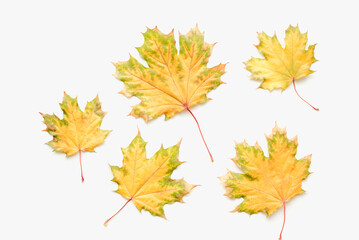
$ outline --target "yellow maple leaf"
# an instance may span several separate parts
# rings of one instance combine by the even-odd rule
[[[134,106],[130,114],[136,118],[140,117],[147,121],[154,119],[164,114],[167,120],[177,113],[185,110],[189,111],[196,121],[200,131],[199,124],[190,109],[193,106],[208,101],[207,93],[218,86],[223,82],[219,79],[225,72],[225,64],[220,64],[211,68],[206,67],[214,45],[204,42],[204,36],[197,27],[193,29],[185,35],[180,34],[179,39],[180,50],[177,52],[173,30],[168,34],[164,34],[155,27],[154,29],[149,29],[143,34],[144,38],[144,44],[137,48],[140,55],[147,63],[148,67],[144,66],[130,55],[129,61],[115,63],[116,70],[115,77],[124,83],[124,87],[120,93],[128,97],[135,96],[139,98],[141,102]],[[208,150],[208,148],[201,133],[202,138]]]
[[[69,156],[73,155],[79,152],[80,159],[81,175],[82,181],[84,181],[82,169],[81,156],[81,152],[87,151],[94,152],[94,148],[103,143],[110,131],[106,130],[101,130],[100,127],[103,118],[105,114],[101,109],[101,103],[97,95],[90,103],[88,101],[84,112],[82,112],[78,105],[77,98],[72,98],[64,92],[63,102],[60,105],[63,112],[63,119],[59,119],[55,114],[52,115],[40,113],[43,117],[47,128],[43,131],[47,131],[54,139],[47,143],[50,146],[57,152],[61,152]]]
[[[317,61],[314,56],[315,45],[310,45],[306,51],[307,37],[307,33],[302,34],[299,30],[298,26],[294,27],[290,26],[286,31],[285,42],[285,48],[283,49],[275,34],[272,38],[263,32],[258,34],[259,44],[255,46],[265,59],[252,57],[249,61],[245,63],[246,69],[252,73],[251,79],[263,81],[259,87],[267,90],[280,89],[283,91],[292,83],[297,94],[300,98],[316,110],[320,110],[311,105],[300,96],[296,90],[295,81],[303,78],[314,72],[310,68],[313,63]]]
[[[149,159],[146,158],[146,151],[145,147],[147,143],[144,141],[139,133],[133,140],[127,148],[122,149],[123,155],[123,165],[121,168],[116,166],[110,166],[114,177],[112,180],[118,184],[118,188],[116,192],[122,195],[127,201],[116,214],[115,214],[105,222],[105,225],[126,206],[131,200],[139,211],[145,209],[155,216],[159,216],[165,218],[164,210],[163,209],[164,205],[178,201],[181,202],[184,195],[188,194],[196,185],[189,184],[182,179],[176,180],[171,179],[171,174],[177,167],[183,163],[178,160],[180,141],[177,145],[164,149],[163,146]]]
[[[309,174],[308,170],[311,162],[311,155],[305,157],[299,160],[295,158],[297,150],[297,137],[290,139],[287,138],[285,129],[281,129],[276,125],[273,129],[271,135],[266,136],[269,150],[269,157],[265,157],[261,148],[256,142],[255,146],[249,146],[245,141],[236,145],[236,157],[232,159],[234,162],[243,173],[237,173],[230,171],[225,175],[219,178],[226,188],[225,195],[231,198],[243,198],[243,202],[233,210],[250,214],[265,212],[268,216],[284,205],[284,218],[282,230],[280,236],[281,239],[285,221],[285,204],[294,197],[305,191],[301,188],[302,182]]]

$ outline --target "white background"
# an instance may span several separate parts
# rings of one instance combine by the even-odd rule
[[[225,191],[217,177],[225,174],[228,169],[238,171],[230,159],[235,156],[234,141],[240,142],[245,139],[251,145],[258,141],[267,154],[265,134],[269,134],[277,121],[279,127],[287,127],[289,137],[299,136],[298,158],[313,154],[310,170],[314,173],[302,184],[306,192],[288,203],[286,225],[283,237],[288,240],[317,239],[359,239],[358,226],[358,127],[358,18],[356,1],[224,1],[103,1],[96,3],[89,1],[0,1],[0,22],[1,140],[0,165],[0,238],[8,240],[17,239],[226,239],[278,239],[283,217],[283,208],[268,218],[263,214],[228,213],[242,200],[231,200],[223,196]],[[126,116],[139,100],[135,98],[128,99],[118,93],[124,85],[111,75],[116,71],[111,62],[128,60],[129,53],[139,59],[135,48],[143,44],[142,31],[156,26],[166,34],[174,28],[178,40],[178,32],[187,33],[197,22],[208,43],[217,42],[208,66],[227,63],[227,72],[221,79],[226,82],[208,95],[214,100],[191,109],[199,121],[215,160],[211,163],[194,121],[186,111],[167,121],[160,117],[147,124],[143,120]],[[125,204],[125,199],[113,191],[117,185],[110,181],[112,177],[108,164],[121,165],[122,158],[121,147],[126,147],[137,133],[137,126],[147,142],[147,155],[152,156],[163,142],[165,147],[172,146],[183,138],[179,159],[187,162],[174,171],[173,178],[184,178],[190,183],[201,185],[184,198],[186,204],[176,203],[164,207],[168,221],[145,212],[139,213],[131,203],[104,228],[103,222]],[[297,90],[311,103],[320,108],[319,113],[313,110],[296,96],[292,84],[285,92],[256,89],[260,83],[250,80],[242,62],[246,61],[252,56],[260,56],[253,44],[258,44],[256,32],[264,31],[271,36],[276,31],[279,39],[283,41],[285,28],[298,24],[302,32],[308,31],[309,44],[317,44],[315,55],[318,60],[311,68],[317,71],[306,79],[297,82]],[[45,143],[52,139],[50,135],[42,131],[45,127],[38,112],[62,114],[58,104],[62,99],[64,90],[72,97],[78,96],[81,109],[98,94],[107,114],[103,121],[102,129],[113,129],[103,145],[96,148],[97,153],[83,153],[85,182],[81,184],[78,155],[67,159],[64,154],[55,153]]]

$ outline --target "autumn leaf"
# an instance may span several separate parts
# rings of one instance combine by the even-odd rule
[[[173,30],[168,34],[164,34],[155,27],[154,29],[149,29],[143,34],[144,38],[144,44],[136,49],[140,55],[146,62],[148,67],[144,66],[133,57],[131,55],[128,61],[115,63],[116,70],[115,77],[124,83],[124,87],[120,93],[128,97],[135,96],[139,98],[141,102],[134,106],[130,114],[137,118],[142,117],[146,122],[165,114],[165,119],[169,119],[181,111],[186,110],[192,115],[196,122],[204,142],[212,160],[212,156],[205,141],[197,120],[189,108],[207,101],[207,93],[212,90],[218,87],[223,82],[219,79],[225,72],[225,64],[220,64],[211,68],[206,68],[214,45],[204,42],[204,36],[197,27],[193,29],[185,35],[180,34],[179,39],[180,51],[176,50],[176,42],[174,37]]]
[[[47,128],[43,131],[47,131],[54,139],[47,143],[48,145],[52,147],[54,151],[64,153],[68,156],[74,155],[79,152],[81,175],[82,180],[84,182],[81,159],[81,152],[87,151],[94,152],[94,148],[103,143],[110,131],[106,130],[101,130],[100,127],[105,114],[101,109],[101,103],[97,95],[90,103],[88,101],[84,112],[82,112],[78,105],[77,98],[72,98],[64,92],[63,102],[60,106],[63,112],[63,119],[59,119],[55,114],[52,115],[40,113],[43,117]]]
[[[285,221],[285,212],[286,202],[305,191],[301,188],[302,182],[309,174],[308,170],[311,162],[311,155],[305,157],[299,160],[295,158],[297,150],[297,137],[290,139],[287,138],[285,129],[281,129],[276,125],[273,129],[271,135],[266,136],[268,144],[269,157],[265,156],[260,146],[256,142],[255,146],[249,146],[245,141],[236,145],[236,157],[232,159],[243,173],[238,173],[230,171],[225,175],[219,178],[226,188],[226,196],[234,199],[239,198],[243,198],[243,202],[233,210],[250,214],[254,214],[260,212],[265,212],[268,216],[272,214],[281,207],[284,206],[284,219],[282,229],[280,235],[281,239]]]
[[[246,69],[252,73],[251,79],[263,81],[259,87],[271,91],[274,89],[282,89],[283,92],[292,82],[297,95],[314,109],[318,110],[320,109],[314,107],[301,97],[296,90],[295,81],[303,78],[313,73],[315,71],[309,70],[312,64],[317,61],[314,56],[315,45],[310,45],[306,50],[307,38],[307,33],[302,34],[299,30],[298,26],[295,27],[291,26],[286,30],[285,43],[285,48],[283,49],[276,35],[270,37],[264,32],[258,34],[259,44],[255,46],[265,59],[252,57],[249,61],[245,63]]]
[[[127,205],[131,200],[139,211],[143,209],[148,211],[153,215],[165,218],[163,207],[167,204],[175,202],[182,202],[183,196],[189,193],[196,185],[189,184],[182,179],[178,180],[171,179],[172,172],[183,163],[178,160],[180,141],[177,145],[164,149],[163,146],[149,159],[146,158],[146,142],[141,138],[139,131],[137,135],[127,148],[122,149],[123,155],[123,163],[122,167],[110,166],[114,177],[112,180],[118,184],[118,189],[116,192],[122,195],[127,201],[116,214],[115,214],[105,222],[105,225]]]

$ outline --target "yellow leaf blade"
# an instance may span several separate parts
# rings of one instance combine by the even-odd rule
[[[264,56],[264,59],[258,58],[252,58],[246,63],[246,69],[252,73],[251,78],[255,80],[263,81],[259,87],[267,90],[280,89],[284,90],[289,86],[292,81],[306,77],[313,72],[310,68],[312,64],[317,60],[314,57],[314,51],[315,45],[310,45],[306,51],[307,37],[307,33],[302,34],[299,30],[298,26],[294,27],[290,25],[286,31],[285,42],[285,48],[283,49],[276,36],[270,37],[264,33],[258,33],[259,43],[257,47],[258,51]]]
[[[172,146],[166,149],[162,147],[149,159],[146,158],[146,144],[140,135],[137,135],[127,148],[123,148],[123,165],[121,168],[114,166],[110,167],[114,176],[113,181],[119,184],[117,192],[127,199],[131,199],[136,207],[140,212],[143,208],[153,214],[151,215],[164,217],[163,205],[178,201],[182,201],[183,196],[189,193],[195,186],[186,182],[182,179],[178,180],[174,180],[170,178],[172,172],[182,163],[178,161],[179,145]]]
[[[220,178],[226,189],[226,196],[233,198],[243,198],[243,202],[234,211],[245,212],[251,214],[261,212],[265,212],[268,216],[273,213],[285,203],[295,196],[302,193],[302,182],[309,174],[308,170],[310,165],[310,155],[298,161],[295,157],[297,149],[297,142],[296,138],[292,139],[287,138],[285,129],[281,129],[276,126],[273,130],[271,135],[267,137],[269,153],[269,157],[265,157],[263,152],[259,145],[250,146],[245,142],[236,144],[236,156],[233,160],[242,172],[240,173],[229,172],[224,176]]]
[[[68,156],[74,155],[79,151],[89,151],[93,152],[95,147],[103,143],[104,139],[106,138],[110,131],[106,130],[101,130],[100,127],[103,118],[105,114],[101,109],[101,103],[97,97],[90,102],[88,102],[84,112],[82,112],[78,105],[76,98],[72,98],[65,93],[64,96],[63,101],[60,105],[63,112],[63,119],[61,120],[55,115],[43,114],[44,122],[47,126],[46,131],[53,136],[53,140],[47,143],[56,151],[65,153]]]
[[[165,114],[166,120],[188,107],[207,101],[207,93],[221,84],[220,76],[224,74],[225,65],[221,64],[211,68],[206,67],[214,45],[204,42],[204,36],[196,27],[185,35],[180,34],[179,41],[179,54],[175,45],[175,41],[173,31],[168,34],[163,34],[156,28],[147,30],[144,34],[144,44],[137,49],[141,57],[146,61],[148,68],[139,63],[136,59],[132,57],[126,62],[119,62],[115,64],[116,70],[115,77],[124,83],[124,87],[121,93],[128,97],[135,96],[142,100],[140,103],[134,106],[130,115],[143,118],[146,122]]]

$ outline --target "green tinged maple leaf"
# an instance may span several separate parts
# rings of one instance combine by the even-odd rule
[[[176,42],[174,37],[173,30],[168,34],[161,33],[157,28],[147,30],[144,34],[144,44],[137,48],[140,55],[147,63],[148,67],[144,66],[133,57],[131,55],[129,61],[115,63],[116,70],[115,77],[124,83],[124,87],[120,93],[128,97],[135,96],[139,98],[141,102],[134,106],[130,114],[136,118],[140,117],[147,121],[154,119],[162,115],[167,119],[184,110],[189,111],[196,121],[199,129],[199,125],[190,109],[191,107],[207,101],[207,93],[216,88],[223,83],[220,79],[225,72],[225,64],[220,64],[211,68],[206,68],[211,55],[214,44],[209,44],[204,41],[204,36],[197,27],[193,29],[185,35],[180,34],[179,39],[179,52],[176,48]],[[204,142],[209,153],[208,148],[201,133]]]
[[[98,96],[91,101],[87,103],[84,113],[82,112],[78,105],[77,98],[72,98],[64,92],[63,102],[60,105],[63,112],[63,119],[59,119],[55,114],[50,115],[39,113],[43,116],[46,127],[45,131],[47,131],[53,138],[50,142],[46,143],[55,150],[53,151],[64,153],[68,156],[74,155],[79,152],[80,157],[81,175],[82,181],[84,181],[82,170],[81,153],[85,151],[94,152],[94,148],[103,143],[105,139],[110,132],[109,130],[104,130],[100,129],[101,124],[105,114],[101,109],[101,103],[99,100]]]

